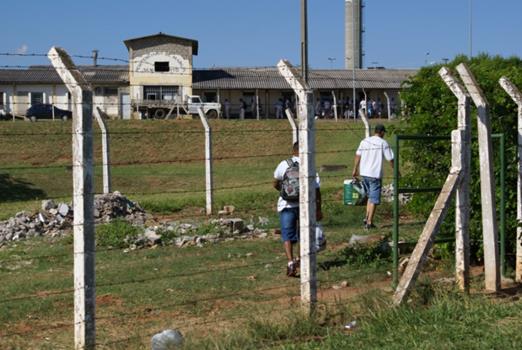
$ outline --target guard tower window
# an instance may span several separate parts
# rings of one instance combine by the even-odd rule
[[[154,63],[155,67],[155,72],[169,72],[170,68],[169,67],[169,62],[164,62],[158,61]]]

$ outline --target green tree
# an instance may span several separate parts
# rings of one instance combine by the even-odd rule
[[[507,167],[506,186],[506,240],[508,253],[513,253],[516,228],[517,134],[517,107],[497,82],[501,76],[506,76],[522,90],[522,60],[517,57],[504,58],[497,56],[493,57],[483,54],[471,59],[460,55],[447,65],[457,77],[455,67],[464,61],[473,73],[489,102],[489,113],[493,133],[504,133],[506,138],[506,163]],[[439,65],[422,68],[415,76],[405,83],[405,89],[402,95],[404,118],[396,132],[407,134],[438,135],[450,135],[450,131],[457,128],[457,100],[438,75]],[[446,178],[450,164],[450,144],[446,141],[429,142],[425,141],[414,141],[401,144],[401,164],[403,175],[400,185],[425,186],[441,186]],[[478,146],[476,138],[472,146],[471,175],[471,225],[472,255],[480,260],[482,233],[481,227],[480,188]],[[434,203],[435,195],[416,195],[410,205],[410,209],[419,214],[428,215]],[[499,194],[499,163],[498,142],[493,141],[495,174],[497,186],[497,209]],[[450,236],[454,232],[453,213],[450,214],[440,235]],[[472,108],[471,118],[472,134],[476,137],[476,110]]]

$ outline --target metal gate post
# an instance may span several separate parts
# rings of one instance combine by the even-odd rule
[[[395,147],[395,153],[393,183],[393,215],[394,215],[392,239],[393,243],[392,251],[393,259],[393,279],[392,286],[394,289],[397,287],[399,278],[398,274],[399,260],[398,239],[399,241],[399,193],[398,189],[399,183],[399,150],[400,139],[398,135],[394,135]]]
[[[518,106],[518,123],[517,127],[518,161],[517,188],[517,218],[516,247],[516,255],[515,282],[522,282],[522,94],[516,86],[506,77],[502,77],[499,81],[500,84]]]

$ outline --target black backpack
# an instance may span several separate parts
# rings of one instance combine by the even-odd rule
[[[299,163],[295,162],[291,159],[287,159],[288,168],[286,170],[283,177],[280,194],[283,199],[290,202],[295,202],[299,201],[299,193],[300,189],[299,184]]]

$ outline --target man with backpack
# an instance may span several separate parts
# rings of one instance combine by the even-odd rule
[[[277,205],[277,210],[280,216],[281,232],[285,253],[288,261],[287,266],[287,277],[296,277],[298,264],[293,255],[293,248],[295,244],[299,242],[299,228],[298,224],[299,216],[299,146],[297,142],[293,144],[292,157],[279,163],[274,173],[274,188],[280,192]],[[319,179],[317,176],[316,185],[316,218],[318,221],[322,219],[321,204],[321,196],[319,188]]]

